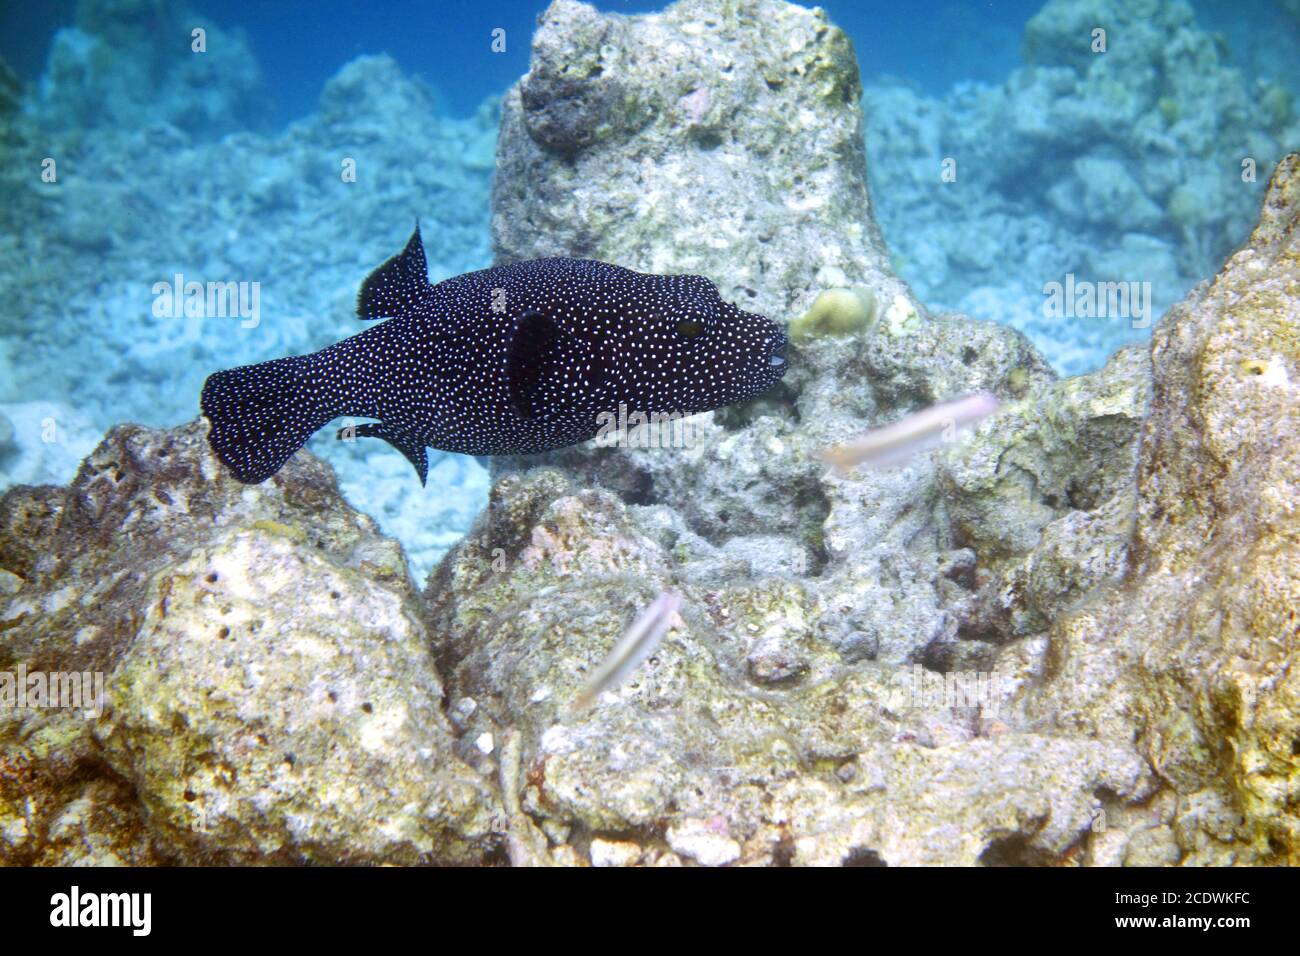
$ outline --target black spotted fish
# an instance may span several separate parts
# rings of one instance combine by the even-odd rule
[[[747,399],[774,385],[786,372],[785,335],[772,321],[722,301],[715,285],[703,276],[643,274],[595,260],[548,258],[495,267],[430,284],[418,226],[403,251],[368,276],[358,295],[358,316],[389,319],[311,355],[289,357],[215,373],[204,384],[200,405],[210,423],[209,444],[238,480],[256,484],[272,476],[318,430],[340,416],[374,420],[355,427],[355,436],[382,438],[410,459],[423,483],[427,480],[427,447],[472,455],[529,454],[591,440],[620,405],[641,413],[693,414]]]

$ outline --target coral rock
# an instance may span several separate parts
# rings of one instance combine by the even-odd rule
[[[378,535],[372,521],[344,505],[326,465],[300,454],[272,482],[247,487],[224,475],[197,423],[167,432],[119,425],[90,456],[68,490],[15,488],[0,500],[0,561],[22,584],[0,600],[0,662],[8,669],[99,672],[107,685],[101,713],[89,719],[46,710],[8,711],[0,733],[6,760],[29,768],[22,784],[0,786],[0,852],[14,860],[364,863],[479,860],[492,849],[493,786],[455,757],[453,731],[441,713],[442,689],[399,547]],[[43,725],[61,729],[65,743],[38,753],[31,742]]]

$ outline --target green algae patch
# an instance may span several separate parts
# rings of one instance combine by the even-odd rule
[[[284,538],[297,543],[304,543],[307,538],[307,534],[302,528],[267,519],[260,519],[251,523],[251,527],[277,537]]]

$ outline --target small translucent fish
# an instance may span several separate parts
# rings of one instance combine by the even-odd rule
[[[817,459],[832,463],[840,475],[859,465],[884,468],[899,464],[914,456],[954,439],[960,429],[970,426],[991,414],[999,407],[999,400],[986,390],[913,413],[893,423],[870,431],[844,444],[824,449],[814,454]]]
[[[588,707],[601,693],[618,685],[654,651],[675,619],[681,604],[681,597],[677,592],[669,591],[660,594],[636,620],[597,669],[570,708],[572,713]]]

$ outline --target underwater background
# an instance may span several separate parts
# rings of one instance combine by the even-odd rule
[[[1123,0],[803,6],[779,0],[679,0],[675,4],[407,3],[79,0],[0,8],[0,864],[955,865],[1300,865],[1300,150],[1298,0]],[[655,275],[554,263],[493,271],[491,281],[527,283],[506,367],[528,396],[516,346],[550,334],[526,306],[608,316],[611,293],[642,308],[657,287],[691,290],[657,315],[616,306],[597,331],[628,405],[653,373],[690,401],[740,369],[761,394],[686,418],[532,456],[431,455],[427,488],[393,447],[324,430],[266,481],[242,484],[218,434],[277,443],[296,432],[260,424],[286,391],[273,371],[237,430],[197,417],[200,389],[214,372],[316,350],[359,332],[358,286],[405,244],[418,219],[431,280],[547,256],[584,256]],[[360,340],[366,361],[410,373],[402,320]],[[365,301],[415,294],[414,248]],[[456,392],[440,406],[477,435],[500,423]],[[545,355],[567,384],[581,350],[562,337]],[[500,329],[485,322],[458,343],[473,364]],[[570,268],[622,277],[598,291],[556,275]],[[338,382],[337,351],[312,392]],[[214,417],[242,404],[218,389]]]
[[[392,2],[359,8],[341,0],[255,4],[216,0],[189,5],[155,0],[65,0],[4,5],[0,14],[0,113],[5,197],[0,259],[0,484],[66,482],[106,428],[122,420],[169,426],[194,418],[201,382],[216,369],[317,349],[357,330],[352,303],[361,278],[396,250],[419,218],[434,281],[492,264],[489,199],[501,95],[527,69],[530,35],[542,2]],[[1298,135],[1300,8],[1294,0],[1137,4],[1112,71],[1082,71],[1061,54],[1062,37],[1084,30],[1104,4],[829,2],[827,13],[852,38],[862,72],[868,165],[875,211],[896,271],[931,309],[953,309],[1022,329],[1061,375],[1094,371],[1119,345],[1148,337],[1152,323],[1246,238],[1267,172]],[[429,490],[413,486],[408,464],[385,447],[345,446],[322,434],[310,446],[335,464],[347,498],[405,544],[418,580],[464,532],[487,498],[487,471],[476,460],[434,452]],[[1044,283],[1069,275],[1150,283],[1149,316],[1133,323],[1044,317]],[[260,320],[156,316],[154,286],[180,275],[199,281],[256,282]],[[165,38],[189,34],[192,24],[207,30],[207,52],[197,55]],[[956,188],[936,188],[936,167],[961,156]],[[341,182],[337,156],[345,152],[366,172],[354,182]],[[662,4],[604,2],[597,8],[623,13],[657,10]],[[1249,182],[1237,173],[1243,154],[1264,173]],[[42,181],[42,159],[55,159],[57,182]]]

